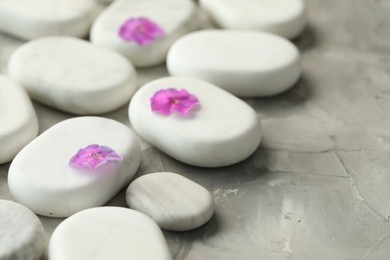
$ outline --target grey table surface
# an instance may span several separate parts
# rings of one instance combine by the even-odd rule
[[[308,11],[308,25],[303,35],[294,41],[301,51],[303,64],[303,75],[300,81],[290,90],[283,94],[268,98],[245,99],[257,112],[262,121],[263,129],[263,139],[260,147],[250,158],[233,166],[213,169],[192,167],[174,160],[144,142],[142,164],[137,175],[160,171],[170,171],[182,174],[207,188],[216,200],[216,211],[209,223],[198,229],[187,232],[164,232],[174,260],[293,259],[390,259],[390,31],[390,0],[311,0],[307,3]],[[74,116],[34,103],[38,115],[41,132],[60,121]],[[5,73],[10,54],[23,42],[0,34],[0,72]],[[139,70],[139,86],[153,79],[168,75],[165,66]],[[0,199],[12,199],[7,184],[8,163],[0,166]],[[126,107],[102,116],[118,120],[130,126]],[[40,217],[48,237],[63,219]],[[126,207],[124,189],[106,205]]]

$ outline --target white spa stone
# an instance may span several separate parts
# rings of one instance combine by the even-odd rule
[[[17,37],[27,40],[53,35],[67,35],[77,37],[83,37],[87,36],[91,25],[94,19],[101,10],[101,7],[92,0],[4,0],[0,0],[0,31],[4,32]]]
[[[140,1],[118,0],[111,5],[97,18],[92,27],[91,32],[91,42],[96,45],[114,50],[124,55],[137,67],[142,67],[156,65],[164,62],[169,48],[175,41],[183,35],[197,28],[198,24],[198,11],[193,1],[189,0],[144,0]],[[118,31],[123,23],[130,18],[137,18],[140,17],[145,17],[150,19],[160,25],[164,30],[166,34],[164,38],[160,38],[150,45],[144,46],[139,46],[134,41],[130,42],[126,41],[119,37]]]
[[[136,211],[130,209],[118,207],[102,207],[84,210],[68,218],[61,223],[52,234],[49,245],[49,260],[106,260],[110,259],[121,260],[172,260],[171,256],[164,237],[158,225],[145,215]]]
[[[42,254],[45,246],[45,236],[43,227],[37,216],[30,210],[24,206],[15,202],[7,200],[0,200],[0,260],[14,260],[18,259],[23,260],[39,260]]]
[[[120,54],[92,45],[86,41],[74,38],[61,36],[57,37],[53,36],[39,39],[26,43],[16,50],[10,58],[9,67],[9,73],[11,77],[25,88],[33,99],[49,106],[68,112],[82,115],[99,114],[111,111],[118,108],[128,102],[136,89],[136,71],[130,62]]]
[[[214,21],[220,26],[225,29],[244,30],[256,30],[270,32],[290,39],[296,37],[303,31],[306,22],[305,7],[303,0],[200,0],[201,7],[206,10]]]
[[[11,161],[21,149],[38,135],[38,120],[31,102],[26,92],[22,87],[3,76],[0,75],[0,164]]]
[[[197,79],[178,77],[168,77],[153,81],[145,85],[136,92],[129,105],[129,116],[132,126],[137,133],[148,142],[167,154],[178,160],[191,165],[206,167],[218,167],[230,165],[241,161],[247,158],[257,149],[261,139],[261,129],[260,122],[255,111],[251,107],[241,100],[220,88],[207,82]],[[185,89],[190,93],[195,95],[200,101],[200,108],[195,109],[189,116],[183,118],[175,113],[169,116],[165,116],[151,111],[150,98],[159,90],[168,88]]]
[[[208,190],[196,183],[180,175],[168,172],[160,172],[158,173],[147,174],[138,178],[129,185],[126,194],[126,200],[129,207],[141,212],[152,218],[162,229],[173,231],[184,231],[194,229],[199,227],[206,223],[212,216],[214,211],[214,202],[212,197]]]
[[[167,59],[167,66],[170,74],[174,76],[185,76],[197,78],[205,80],[225,89],[235,95],[245,97],[253,97],[274,95],[284,91],[294,85],[301,73],[300,56],[298,49],[290,42],[279,36],[262,32],[253,32],[218,30],[206,30],[189,34],[181,38],[171,47]]]
[[[67,217],[81,210],[102,205],[112,198],[122,188],[128,184],[138,168],[141,159],[140,146],[137,138],[128,127],[114,120],[98,117],[79,117],[60,122],[43,133],[20,151],[11,164],[8,175],[8,182],[9,188],[15,200],[25,205],[38,214],[51,217]],[[96,144],[108,146],[123,156],[123,160],[110,162],[94,170],[72,167],[68,165],[69,160],[80,149],[91,144]]]

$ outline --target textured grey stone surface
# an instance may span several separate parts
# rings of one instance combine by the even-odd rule
[[[263,122],[264,138],[261,146],[252,157],[236,165],[224,168],[208,169],[192,167],[173,160],[147,144],[143,142],[143,161],[137,175],[159,171],[176,172],[204,186],[212,193],[216,203],[215,215],[204,227],[188,232],[164,232],[175,260],[188,260],[211,259],[217,260],[300,259],[389,259],[390,249],[390,86],[390,0],[307,0],[309,24],[303,35],[294,41],[303,53],[303,77],[290,91],[275,97],[244,100],[256,110]],[[59,112],[35,103],[40,122],[41,131],[72,115]],[[0,70],[4,72],[10,54],[21,43],[6,36],[0,36]],[[139,86],[153,79],[168,75],[164,66],[140,70]],[[0,199],[11,199],[6,180],[9,164],[0,165]],[[130,125],[127,116],[127,106],[105,116]],[[48,236],[62,220],[41,217]],[[107,205],[126,206],[124,189],[123,190]]]
[[[42,256],[45,245],[45,236],[43,227],[37,216],[34,213],[24,206],[9,200],[4,200],[0,199],[0,260],[37,260]]]

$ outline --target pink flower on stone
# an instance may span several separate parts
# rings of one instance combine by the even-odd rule
[[[174,88],[170,88],[168,89],[164,89],[157,91],[151,99],[151,107],[152,111],[165,115],[171,115],[174,111],[178,112],[182,116],[186,116],[193,108],[199,104],[199,100],[196,96],[191,94],[185,89],[178,90]]]
[[[79,168],[84,168],[86,167],[94,170],[103,165],[111,161],[119,161],[124,158],[109,147],[105,146],[101,146],[97,144],[93,144],[79,150],[70,160],[68,165]]]
[[[119,35],[123,40],[128,41],[135,41],[139,45],[144,46],[152,44],[157,38],[161,38],[165,36],[164,30],[157,24],[149,19],[144,17],[138,18],[132,18],[125,21],[122,25],[119,30]]]

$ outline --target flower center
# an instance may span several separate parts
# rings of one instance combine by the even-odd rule
[[[91,156],[96,159],[100,157],[99,154],[99,152],[95,152],[97,153],[92,153],[92,155]]]
[[[143,24],[138,24],[140,25],[137,25],[135,29],[137,33],[141,34],[145,32],[145,26],[141,25]]]
[[[180,102],[178,98],[173,98],[172,101],[173,104],[178,104]]]

